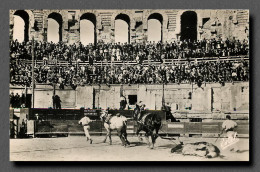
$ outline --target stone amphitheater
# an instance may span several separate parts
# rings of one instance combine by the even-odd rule
[[[68,43],[76,43],[80,41],[80,21],[84,19],[90,20],[94,24],[95,28],[94,31],[96,36],[95,41],[114,42],[115,40],[115,20],[119,19],[123,20],[128,24],[129,42],[140,42],[147,41],[148,37],[148,21],[151,19],[159,20],[161,24],[161,39],[163,42],[184,39],[194,38],[198,40],[215,38],[230,39],[236,38],[241,40],[249,38],[249,10],[10,10],[10,38],[13,39],[14,16],[17,15],[21,17],[25,22],[25,40],[31,40],[33,36],[35,40],[47,41],[48,19],[51,18],[57,21],[60,26],[59,35],[59,40]],[[193,36],[184,36],[188,34]],[[189,27],[189,30],[184,28]]]

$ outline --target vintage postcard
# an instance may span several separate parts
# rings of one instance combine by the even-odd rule
[[[230,10],[170,9],[153,9],[101,10],[97,9],[89,10],[66,9],[62,10],[12,9],[10,13],[10,119],[10,161],[249,161],[249,52],[249,10],[234,9]]]

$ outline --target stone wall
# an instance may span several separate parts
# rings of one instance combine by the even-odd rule
[[[63,90],[56,89],[55,93],[59,95],[61,99],[62,108],[79,108],[83,107],[88,108],[98,107],[105,108],[109,107],[115,109],[119,109],[120,105],[120,94],[124,95],[129,103],[129,95],[137,95],[137,101],[143,101],[147,108],[153,110],[160,110],[162,106],[163,93],[165,102],[169,104],[172,108],[172,110],[184,111],[188,111],[216,112],[220,111],[224,112],[245,111],[249,111],[249,82],[244,82],[242,83],[226,83],[225,87],[217,83],[215,84],[208,84],[204,85],[200,88],[195,85],[187,84],[179,84],[181,85],[174,84],[164,85],[164,90],[162,85],[134,85],[130,86],[126,85],[114,85],[109,87],[105,85],[97,86],[91,86],[79,87],[75,90],[66,88]],[[35,90],[35,108],[45,108],[52,107],[52,102],[53,88],[50,86],[37,86]],[[10,88],[10,92],[21,93],[25,91],[22,89]],[[29,88],[26,93],[32,93]]]
[[[184,12],[189,11],[194,11],[197,16],[197,40],[203,39],[218,38],[220,37],[224,39],[228,38],[230,39],[234,38],[243,40],[244,39],[248,39],[249,33],[249,10],[23,10],[29,15],[29,39],[30,41],[34,36],[35,40],[47,41],[47,35],[48,23],[47,21],[49,14],[56,13],[62,17],[62,41],[70,44],[79,42],[80,38],[80,18],[83,14],[88,13],[94,14],[96,18],[95,29],[97,41],[114,42],[115,34],[114,36],[115,28],[115,18],[120,14],[124,14],[128,16],[130,20],[129,24],[130,42],[142,42],[147,40],[148,18],[153,14],[159,14],[162,18],[162,42],[168,41],[168,42],[179,39],[181,35],[181,23],[182,25],[181,17]],[[14,22],[13,17],[16,13],[17,10],[10,10],[10,39],[12,39]]]

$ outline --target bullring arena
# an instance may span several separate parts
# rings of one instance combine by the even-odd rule
[[[245,10],[10,10],[10,161],[170,161],[249,161],[249,57],[249,12]],[[154,149],[149,149],[145,140],[140,142],[135,134],[139,123],[134,118],[134,110],[138,105],[143,104],[144,112],[159,115],[162,123]],[[100,115],[104,110],[113,115],[119,114],[127,118],[127,126],[126,130],[130,144],[128,147],[122,146],[116,132],[112,133],[112,144],[102,142],[106,134]],[[204,156],[184,155],[184,153],[171,153],[172,148],[176,147],[181,142],[195,144],[199,142],[216,146],[220,150],[220,154],[212,159]],[[238,146],[238,151],[230,151],[229,146],[225,148],[226,133],[220,134],[227,115],[237,123],[236,136],[237,143],[229,145]],[[91,120],[89,132],[93,139],[92,145],[85,138],[83,128],[77,123],[86,114]],[[197,148],[203,155],[209,151],[203,148]]]

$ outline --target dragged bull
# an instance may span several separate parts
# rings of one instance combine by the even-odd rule
[[[182,142],[173,148],[171,150],[172,153],[177,153],[185,155],[199,156],[200,157],[213,158],[217,157],[220,155],[220,151],[217,146],[216,146],[211,143],[205,142],[201,142],[189,143],[183,144],[183,142]]]

